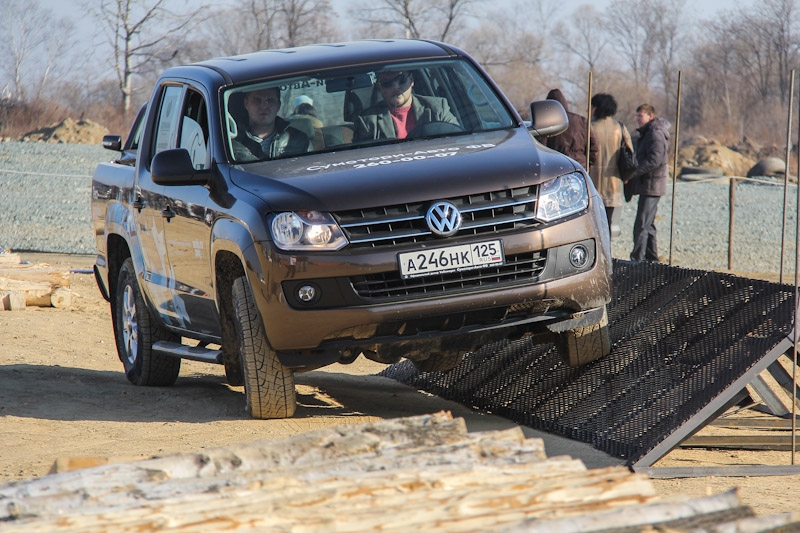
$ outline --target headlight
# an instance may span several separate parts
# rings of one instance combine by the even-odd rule
[[[581,173],[574,173],[565,175],[545,183],[540,186],[536,218],[545,222],[549,222],[582,211],[588,207],[588,192],[585,179]]]
[[[285,212],[275,215],[270,224],[271,232],[276,246],[284,250],[312,250],[316,249],[337,250],[346,245],[347,241],[343,233],[330,214],[313,211],[305,211],[303,212]]]

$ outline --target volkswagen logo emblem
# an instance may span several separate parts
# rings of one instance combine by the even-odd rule
[[[462,222],[462,216],[456,206],[449,202],[443,201],[439,201],[430,206],[426,214],[426,222],[431,231],[436,235],[445,237],[453,235],[461,228]]]

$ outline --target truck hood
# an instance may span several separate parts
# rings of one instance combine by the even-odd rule
[[[576,170],[578,165],[566,156],[539,145],[537,150],[532,137],[524,127],[515,129],[452,137],[404,142],[235,166],[230,167],[231,181],[237,186],[263,199],[272,210],[304,210],[339,211],[393,204],[411,203],[533,185]]]

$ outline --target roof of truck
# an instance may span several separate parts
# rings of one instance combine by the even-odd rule
[[[431,41],[399,39],[392,40],[366,40],[340,43],[314,44],[293,48],[264,50],[236,56],[214,58],[192,64],[169,69],[165,74],[172,76],[188,75],[191,68],[194,72],[193,78],[199,74],[196,67],[205,67],[219,74],[225,81],[226,86],[260,79],[319,71],[330,69],[403,60],[416,60],[452,57],[465,54],[461,50],[446,44]]]

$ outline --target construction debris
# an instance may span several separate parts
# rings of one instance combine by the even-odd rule
[[[649,478],[620,467],[586,469],[582,462],[564,456],[547,458],[541,439],[526,439],[520,429],[467,434],[465,421],[444,413],[428,415],[319,430],[287,438],[119,464],[108,464],[0,486],[0,532],[21,530],[140,531],[160,529],[179,531],[259,530],[282,531],[595,531],[656,524],[671,531],[687,531],[703,523],[750,531],[764,531],[799,521],[800,516],[789,514],[763,518],[741,505],[735,492],[699,499],[660,501]]]
[[[32,264],[22,259],[19,254],[13,253],[6,249],[0,248],[0,310],[20,310],[30,306],[65,308],[71,306],[72,296],[70,289],[70,271],[66,270],[53,268],[47,263]]]

